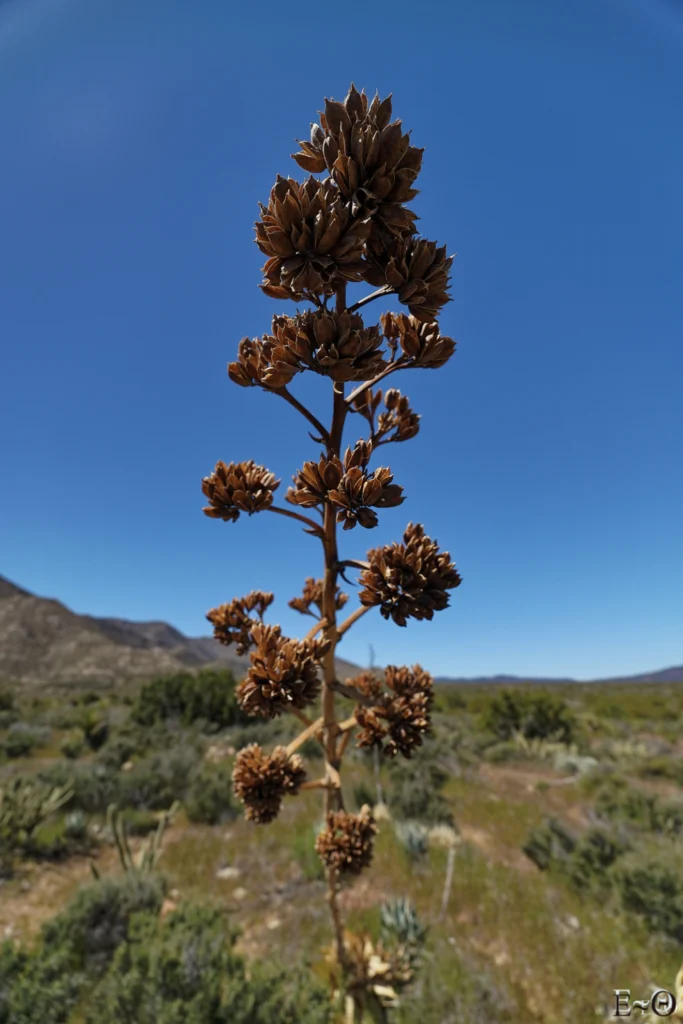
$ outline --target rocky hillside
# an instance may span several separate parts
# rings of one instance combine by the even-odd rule
[[[0,680],[38,686],[69,687],[107,687],[127,682],[143,681],[158,675],[214,664],[230,667],[240,678],[249,664],[248,657],[238,657],[231,648],[224,647],[209,637],[189,638],[165,622],[136,623],[124,619],[102,618],[76,614],[57,600],[38,597],[0,576]],[[358,671],[356,666],[340,660],[337,668],[342,678]]]

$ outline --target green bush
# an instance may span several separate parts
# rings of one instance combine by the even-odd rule
[[[333,1024],[328,992],[305,970],[286,972],[273,965],[255,965],[248,979],[243,959],[234,953],[237,930],[220,910],[210,907],[183,905],[162,921],[145,914],[133,922],[129,939],[118,950],[111,967],[86,1015],[86,1024],[119,1024],[123,1020],[136,1024]]]
[[[532,829],[523,847],[523,852],[542,870],[556,870],[569,881],[574,888],[580,891],[590,891],[596,896],[602,898],[610,891],[612,880],[610,870],[617,861],[628,849],[627,843],[619,836],[597,827],[590,828],[582,837],[576,837],[558,819],[548,818]]]
[[[76,760],[85,752],[85,736],[80,730],[70,734],[63,739],[60,745],[60,751],[64,757],[70,760]]]
[[[187,672],[159,678],[143,686],[132,711],[133,720],[141,725],[149,726],[157,722],[175,718],[188,725],[198,721],[203,721],[214,730],[248,722],[249,718],[240,711],[235,695],[236,682],[230,670],[215,670],[205,669],[195,674]]]
[[[174,801],[183,799],[193,774],[201,759],[201,751],[197,746],[186,740],[183,745],[177,745],[167,750],[155,752],[135,763],[130,771],[117,773],[115,788],[116,795],[114,801],[122,807],[146,808],[153,810],[162,810],[168,808]]]
[[[65,950],[71,970],[99,974],[106,969],[119,945],[127,938],[131,916],[144,910],[158,915],[165,892],[165,883],[162,877],[151,873],[127,872],[117,876],[107,876],[80,890],[62,912],[43,926],[42,938],[45,949]]]
[[[51,738],[51,731],[47,727],[36,726],[23,722],[14,722],[10,726],[3,744],[6,756],[13,759],[30,756],[34,749],[47,746]]]
[[[387,801],[394,816],[400,819],[422,822],[426,824],[453,824],[453,816],[451,808],[443,794],[442,790],[449,776],[447,771],[429,758],[428,753],[424,752],[408,761],[396,761],[391,763],[390,768]]]
[[[486,728],[501,740],[510,740],[516,732],[528,739],[550,739],[565,743],[573,742],[576,732],[576,721],[566,702],[559,697],[543,691],[520,690],[503,690],[492,697],[483,717],[483,723]]]
[[[677,835],[683,831],[683,804],[671,801],[663,801],[655,795],[645,793],[631,786],[624,779],[614,776],[603,782],[596,792],[595,807],[599,815],[612,821],[626,824],[636,829],[667,835]]]
[[[212,825],[235,819],[240,812],[234,801],[230,766],[224,762],[213,764],[204,762],[194,774],[184,800],[184,806],[188,819],[193,822]]]
[[[616,885],[624,908],[643,917],[651,931],[664,933],[679,943],[683,943],[683,860],[678,852],[659,850],[655,852],[632,853],[621,863],[615,872]]]
[[[67,950],[61,949],[31,953],[8,940],[0,946],[0,1024],[67,1024],[72,1007],[76,1003],[84,977],[71,969]]]

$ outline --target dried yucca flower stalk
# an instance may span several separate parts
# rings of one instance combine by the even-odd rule
[[[389,666],[381,678],[370,673],[342,682],[336,678],[335,647],[353,623],[374,607],[401,627],[410,619],[429,619],[449,605],[449,594],[462,580],[451,559],[419,524],[408,524],[401,542],[371,549],[364,560],[340,557],[337,530],[374,529],[382,510],[404,502],[403,490],[387,466],[369,467],[379,446],[407,441],[418,434],[420,422],[407,397],[393,387],[383,393],[376,385],[400,369],[440,369],[455,352],[455,341],[441,333],[436,317],[447,302],[451,262],[444,246],[417,236],[414,214],[405,204],[413,199],[423,154],[392,116],[392,98],[370,100],[352,85],[344,102],[330,100],[294,159],[310,176],[303,182],[279,175],[256,225],[256,243],[266,257],[261,288],[267,296],[312,306],[274,315],[269,334],[240,340],[236,359],[227,366],[231,381],[243,387],[258,387],[285,400],[303,415],[316,433],[310,435],[319,446],[295,473],[284,498],[290,509],[273,503],[279,481],[270,470],[253,462],[222,462],[203,480],[207,516],[233,523],[243,514],[271,512],[299,521],[322,544],[323,578],[306,578],[302,596],[290,599],[289,606],[316,621],[301,641],[283,636],[280,627],[262,621],[274,595],[259,591],[230,600],[208,613],[217,640],[250,654],[251,666],[236,692],[245,713],[269,719],[290,712],[303,723],[303,731],[288,747],[278,746],[270,754],[253,743],[238,753],[232,781],[249,820],[262,825],[277,816],[284,797],[315,786],[324,791],[324,825],[315,846],[326,867],[338,979],[349,1007],[360,1012],[379,978],[393,998],[400,973],[361,939],[344,931],[337,897],[341,877],[361,873],[371,862],[377,825],[369,806],[352,815],[343,808],[340,771],[345,750],[355,730],[357,746],[379,748],[387,757],[409,756],[429,729],[433,680],[422,668]],[[331,421],[327,427],[287,389],[298,374],[309,371],[327,378],[332,395]],[[394,293],[408,312],[383,314],[378,324],[365,324],[359,310],[373,299]],[[323,778],[308,781],[299,749],[311,738],[319,740],[326,761]],[[360,570],[360,606],[340,623],[337,616],[348,599],[337,583],[351,569]],[[346,297],[347,283],[365,281],[378,289],[349,306]],[[369,436],[342,446],[348,416],[367,427]],[[354,716],[339,723],[334,703],[337,693],[356,702]],[[308,710],[320,699],[322,709],[317,719]]]

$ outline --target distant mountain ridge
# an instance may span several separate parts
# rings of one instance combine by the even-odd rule
[[[32,685],[108,687],[127,682],[141,682],[159,675],[214,665],[230,668],[238,678],[243,676],[250,664],[248,656],[238,656],[233,649],[220,644],[211,637],[189,638],[166,622],[133,622],[129,620],[76,614],[57,600],[38,597],[0,575],[0,681]],[[357,673],[359,669],[351,663],[337,659],[338,673],[343,678]]]
[[[57,600],[38,597],[0,575],[0,682],[24,683],[39,686],[113,686],[119,683],[146,680],[163,674],[213,665],[228,667],[240,678],[249,666],[248,656],[239,656],[210,637],[190,638],[163,621],[135,622],[124,619],[76,614]],[[526,682],[545,685],[579,682],[571,678],[534,678],[511,675],[480,677],[437,677],[436,683],[469,684],[512,684]],[[582,681],[587,682],[683,682],[683,665],[630,676]],[[361,672],[359,666],[337,658],[338,675],[343,679]]]
[[[683,682],[683,665],[645,673],[627,676],[621,676],[583,680],[567,677],[538,677],[507,675],[500,675],[481,677],[441,677],[435,678],[435,683],[468,684],[510,684],[529,683],[537,685],[550,685],[580,683],[630,683]]]

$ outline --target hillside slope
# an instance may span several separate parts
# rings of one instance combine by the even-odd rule
[[[116,618],[100,618],[74,613],[59,601],[36,596],[0,576],[0,680],[38,686],[108,687],[125,682],[142,681],[158,675],[215,664],[230,668],[241,678],[249,664],[249,659],[219,644],[210,637],[189,638],[165,622],[138,623]],[[358,672],[357,666],[338,660],[338,670],[341,678]]]

